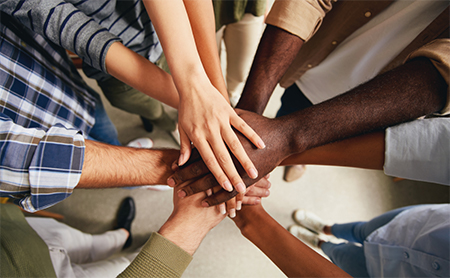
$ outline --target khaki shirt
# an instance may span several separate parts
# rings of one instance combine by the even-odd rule
[[[275,26],[299,37],[305,41],[300,51],[280,81],[280,85],[286,88],[290,86],[308,70],[319,64],[343,41],[355,31],[388,7],[394,1],[348,1],[326,0],[276,0],[267,18],[265,23]],[[379,73],[395,68],[410,59],[418,57],[428,57],[439,71],[448,84],[450,84],[450,54],[449,25],[449,10],[448,8],[422,32],[393,60]],[[446,113],[450,112],[450,89],[448,95],[446,108],[441,112]]]

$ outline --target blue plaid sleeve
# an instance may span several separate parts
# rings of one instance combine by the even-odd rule
[[[47,208],[61,201],[70,196],[80,179],[84,157],[85,144],[83,136],[79,131],[65,128],[62,124],[57,124],[46,130],[22,127],[13,123],[11,119],[4,114],[0,113],[0,197],[14,197],[17,204],[29,212],[33,212]]]

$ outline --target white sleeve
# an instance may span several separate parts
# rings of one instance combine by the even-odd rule
[[[388,175],[415,180],[437,183],[446,185],[450,185],[450,117],[441,117],[437,118],[420,119],[386,129],[386,139],[384,172]]]

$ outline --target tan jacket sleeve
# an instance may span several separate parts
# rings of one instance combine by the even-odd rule
[[[193,257],[176,245],[156,232],[153,232],[146,244],[142,248],[140,252],[127,269],[117,277],[128,277],[132,278],[137,277],[181,277],[181,276],[191,261]]]
[[[450,39],[447,38],[443,39],[438,39],[431,42],[418,49],[413,52],[407,57],[406,61],[419,57],[424,57],[429,58],[434,65],[441,74],[445,80],[448,86],[450,83]],[[447,89],[447,101],[445,107],[441,112],[441,114],[450,114],[450,86]]]
[[[266,24],[270,24],[286,31],[299,37],[305,41],[309,40],[319,28],[326,13],[331,10],[333,1],[334,3],[338,0],[275,0],[273,5],[266,20]]]

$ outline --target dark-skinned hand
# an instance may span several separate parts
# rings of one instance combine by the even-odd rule
[[[237,161],[233,156],[233,161],[238,171],[247,187],[258,181],[272,171],[285,158],[290,154],[289,149],[289,141],[281,130],[284,127],[283,122],[278,119],[270,119],[251,112],[237,109],[238,115],[248,123],[260,136],[266,145],[266,149],[258,149],[246,138],[237,132],[238,137],[248,155],[253,162],[258,171],[258,177],[252,180]],[[174,174],[168,178],[168,184],[173,187],[189,180],[196,179],[197,180],[180,189],[178,193],[180,197],[187,196],[213,188],[219,185],[199,156],[197,151],[194,149],[190,159],[186,165],[180,168],[177,168]],[[234,190],[229,192],[222,189],[214,194],[206,198],[203,203],[204,206],[212,206],[220,204],[236,196],[238,191]]]

